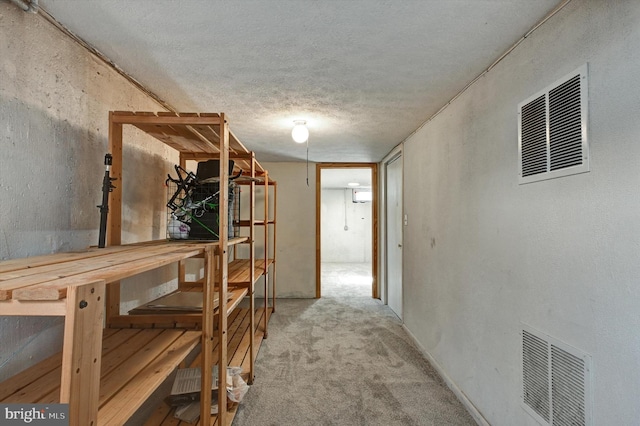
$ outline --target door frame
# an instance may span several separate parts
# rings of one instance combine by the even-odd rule
[[[380,291],[382,295],[382,300],[385,305],[389,305],[389,249],[388,245],[389,221],[387,214],[388,200],[387,202],[388,186],[388,180],[387,167],[395,161],[399,161],[401,173],[400,179],[402,204],[401,208],[400,220],[404,220],[404,161],[403,148],[402,143],[389,153],[382,161],[380,170],[381,192],[382,206],[380,214],[381,218],[380,226],[382,235],[380,245],[382,253],[381,274],[382,278]],[[404,318],[404,269],[402,266],[403,260],[401,259],[400,269],[401,273],[400,279],[402,283],[401,306],[402,315]],[[400,239],[404,244],[404,224],[400,228]],[[404,248],[400,254],[404,259]]]
[[[378,191],[378,163],[317,163],[316,166],[316,298],[321,298],[321,224],[322,220],[321,215],[321,169],[367,168],[371,169],[372,189],[372,282],[372,297],[377,299],[380,298],[378,284],[378,201],[379,196]]]
[[[380,265],[380,294],[382,302],[388,306],[388,256],[386,248],[387,244],[387,238],[388,226],[386,213],[387,181],[386,166],[400,156],[400,161],[404,161],[403,152],[403,144],[399,144],[381,161],[380,176],[381,187],[380,188],[380,199],[383,200],[380,209],[380,226],[381,230],[380,245],[380,254],[382,261]],[[403,191],[403,206],[402,210],[404,215],[404,178],[402,182]],[[404,225],[402,228],[404,235]]]

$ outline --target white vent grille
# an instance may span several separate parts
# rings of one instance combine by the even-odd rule
[[[572,426],[585,426],[585,364],[582,359],[559,348],[552,344],[551,347],[552,371],[551,375],[552,387],[553,425]]]
[[[541,96],[521,108],[521,147],[522,153],[521,155],[522,163],[521,169],[523,177],[544,173],[548,170],[547,137],[546,136],[546,109],[545,96]]]
[[[574,348],[547,335],[526,326],[522,332],[522,400],[524,409],[544,424],[556,426],[591,426],[591,402],[590,357]]]
[[[589,171],[587,135],[587,66],[585,65],[568,76],[525,101],[519,105],[519,151],[520,183],[525,183],[585,172]]]
[[[523,398],[525,403],[534,411],[547,422],[549,422],[550,417],[549,374],[549,366],[548,343],[530,333],[523,331]]]

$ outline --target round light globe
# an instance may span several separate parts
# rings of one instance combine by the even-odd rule
[[[293,140],[297,143],[303,143],[307,141],[309,136],[309,132],[306,126],[306,121],[294,121],[295,125],[292,131],[292,136]]]

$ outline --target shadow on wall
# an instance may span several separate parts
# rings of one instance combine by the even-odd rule
[[[67,120],[58,120],[42,111],[16,101],[0,98],[0,109],[4,123],[0,132],[3,148],[0,166],[0,260],[76,250],[97,244],[100,214],[97,205],[101,203],[105,156],[109,142],[105,137],[88,129],[73,127]],[[128,241],[156,239],[164,237],[166,192],[164,180],[171,164],[158,155],[135,148],[125,143],[123,173],[125,180],[123,214],[123,229]]]
[[[45,111],[33,108],[14,100],[0,99],[0,111],[4,121],[0,135],[3,140],[3,154],[0,160],[0,215],[2,219],[2,234],[0,238],[0,259],[14,258],[47,253],[73,250],[85,247],[91,243],[98,227],[99,217],[96,205],[100,203],[102,157],[96,153],[103,151],[106,141],[88,130],[74,128],[67,120],[57,120]]]
[[[0,383],[19,372],[61,350],[64,321],[63,317],[0,317],[0,333],[3,343],[0,347]]]
[[[95,130],[75,127],[66,120],[59,120],[44,110],[29,106],[17,100],[0,97],[0,139],[3,149],[0,166],[0,260],[27,257],[41,254],[79,250],[97,244],[100,215],[97,205],[101,203],[104,159],[108,144],[107,138]],[[124,233],[130,241],[164,238],[166,192],[163,181],[171,164],[160,156],[135,147],[135,139],[131,138],[131,144],[125,147],[123,225]],[[3,343],[0,352],[0,379],[8,377],[60,350],[63,320],[53,317],[5,317],[0,321],[0,335]],[[175,271],[164,268],[153,272],[153,276],[143,274],[137,277],[142,292],[149,292],[150,298],[157,297],[157,290],[153,291],[151,283],[164,282],[161,291],[168,291],[176,276]],[[139,296],[124,294],[123,300],[135,305]],[[105,112],[105,126],[109,118]]]
[[[152,155],[146,152],[127,146],[127,140],[125,139],[123,150],[123,176],[124,184],[122,221],[123,235],[123,242],[128,242],[125,234],[130,236],[130,242],[165,238],[167,215],[166,209],[167,197],[167,189],[165,185],[167,170],[173,166],[159,155]]]

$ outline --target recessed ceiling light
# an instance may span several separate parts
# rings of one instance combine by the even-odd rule
[[[360,184],[356,182],[351,182],[347,184],[350,187],[355,187],[360,186]]]

